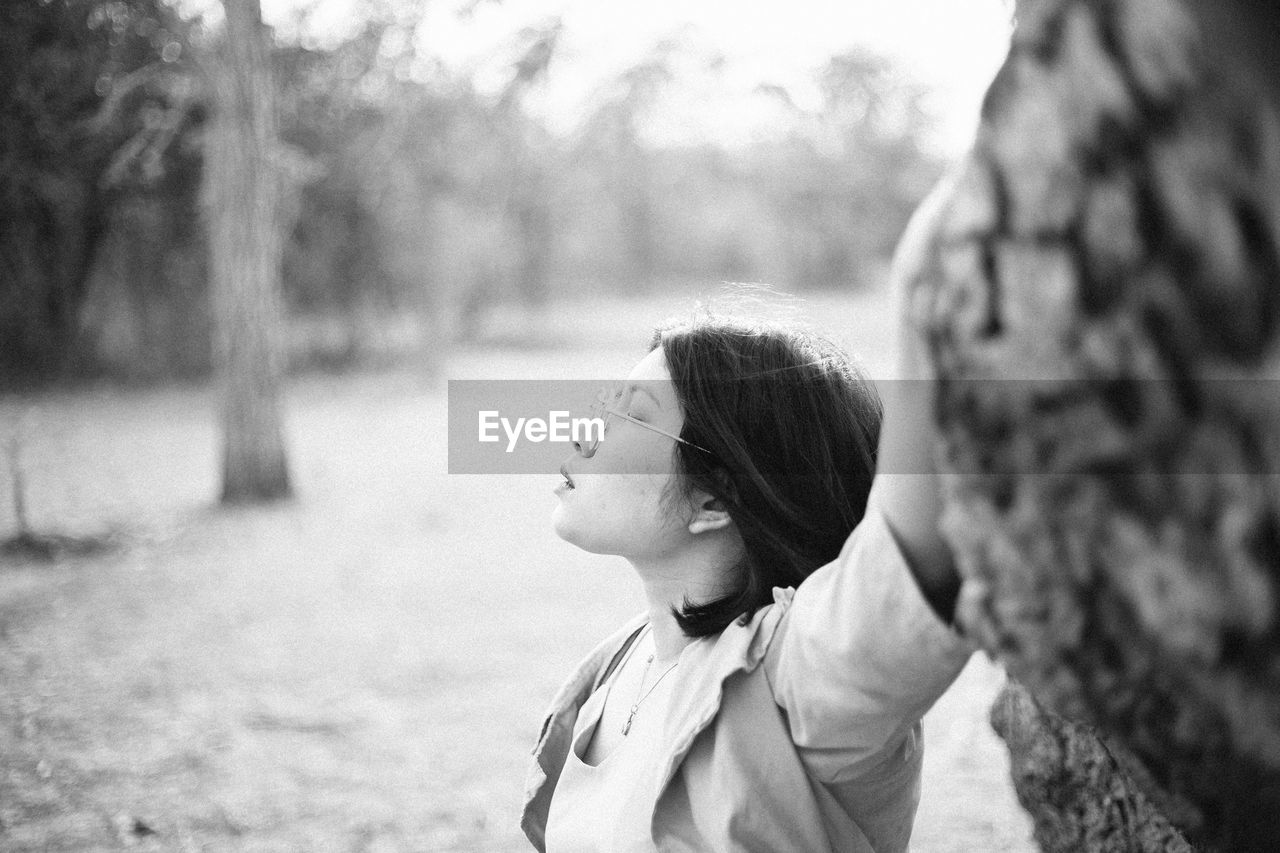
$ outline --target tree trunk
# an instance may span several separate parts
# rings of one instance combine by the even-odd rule
[[[1019,797],[1035,816],[1040,843],[1050,850],[1162,849],[1166,819],[1199,849],[1243,851],[1277,849],[1280,837],[1280,401],[1273,381],[1280,370],[1280,119],[1274,63],[1247,60],[1274,51],[1275,8],[1248,0],[1023,0],[1009,56],[988,92],[974,149],[955,179],[914,276],[916,320],[926,332],[940,378],[937,411],[948,490],[943,526],[964,577],[959,616],[967,631],[999,658],[1037,701],[1006,698],[995,719],[1012,752]],[[1242,15],[1235,28],[1208,11],[1229,7]]]
[[[281,222],[282,173],[279,167],[277,123],[266,33],[261,22],[259,0],[225,0],[226,32],[219,52],[208,68],[214,107],[208,130],[203,189],[209,232],[211,291],[215,328],[215,364],[224,392],[223,503],[282,498],[290,492],[278,397],[282,367]]]
[[[1019,801],[1033,818],[1034,836],[1042,850],[1051,853],[1187,853],[1192,849],[1168,818],[1134,781],[1134,765],[1124,766],[1116,755],[1125,753],[1090,726],[1073,722],[1042,708],[1024,687],[1010,680],[1000,693],[991,711],[991,724],[1011,752],[1010,767]]]

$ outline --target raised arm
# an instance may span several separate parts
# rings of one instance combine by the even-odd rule
[[[866,515],[837,560],[818,570],[798,587],[766,662],[778,702],[787,710],[792,734],[813,774],[829,784],[860,784],[907,767],[913,756],[912,738],[921,717],[961,670],[973,647],[949,627],[960,583],[949,553],[936,528],[941,509],[939,479],[931,467],[934,436],[932,398],[917,335],[910,332],[906,309],[901,307],[898,376],[910,379],[882,384],[885,407],[877,475]],[[895,256],[894,285],[904,297],[923,256],[941,198],[936,193],[914,217]]]
[[[872,501],[883,514],[925,599],[944,621],[952,622],[961,581],[949,550],[937,529],[942,507],[941,482],[933,464],[937,433],[933,417],[934,379],[925,351],[923,338],[911,322],[909,306],[911,293],[948,188],[942,184],[917,211],[898,246],[891,275],[896,304],[896,378],[880,385],[884,414],[878,457],[878,474],[873,486]]]
[[[938,523],[942,508],[941,481],[935,469],[933,455],[937,434],[933,419],[933,380],[928,378],[884,382],[881,393],[885,411],[878,458],[879,472],[873,486],[871,502],[879,508],[896,539],[914,578],[933,610],[945,621],[952,623],[960,582],[952,556],[938,530]],[[919,358],[910,329],[902,329],[901,364]],[[899,375],[920,376],[918,370]]]

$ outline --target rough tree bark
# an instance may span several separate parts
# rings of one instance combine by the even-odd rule
[[[1244,27],[1218,31],[1208,0],[1024,0],[1009,56],[987,95],[975,146],[957,174],[914,275],[913,309],[940,377],[936,402],[948,501],[942,525],[964,578],[958,618],[1020,681],[998,700],[992,719],[1011,751],[1019,798],[1033,815],[1041,848],[1057,851],[1188,849],[1221,850],[1276,850],[1280,839],[1280,401],[1273,381],[1280,369],[1280,125],[1275,66],[1255,61],[1267,46],[1238,49],[1261,31],[1274,43],[1276,11],[1252,0],[1236,2]]]
[[[214,361],[224,390],[223,503],[283,498],[291,492],[278,401],[282,359],[282,305],[280,272],[282,252],[282,179],[273,86],[266,33],[262,24],[258,0],[224,0],[226,31],[218,52],[207,68],[214,109],[207,137],[203,190],[209,233],[211,288],[215,329]]]

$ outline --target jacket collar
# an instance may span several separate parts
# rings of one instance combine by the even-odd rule
[[[577,667],[572,675],[558,691],[543,722],[541,734],[533,750],[534,763],[526,784],[525,801],[521,822],[522,829],[538,851],[545,851],[545,829],[551,798],[570,748],[573,727],[582,704],[598,686],[612,662],[620,656],[628,639],[647,623],[648,617],[646,613],[635,616],[620,629],[597,646]]]
[[[754,671],[763,659],[794,590],[774,588],[774,606],[763,607],[750,617],[737,619],[716,636],[697,639],[681,652],[681,662],[690,664],[678,668],[672,694],[688,699],[669,709],[666,722],[667,730],[675,733],[670,752],[665,758],[655,799],[665,790],[697,738],[713,721],[722,704],[725,682],[734,675]]]
[[[674,677],[673,694],[689,699],[668,710],[665,726],[675,733],[670,751],[663,759],[654,801],[658,801],[701,732],[711,724],[720,708],[726,680],[737,673],[754,671],[763,659],[779,623],[795,590],[774,588],[774,606],[766,606],[747,619],[737,619],[716,636],[697,639],[681,652],[681,661],[690,665],[679,667]],[[521,825],[537,850],[544,850],[546,821],[552,795],[566,757],[578,711],[626,646],[626,641],[647,622],[647,614],[639,614],[595,648],[579,666],[554,698],[540,738],[534,749],[535,764],[529,782]]]

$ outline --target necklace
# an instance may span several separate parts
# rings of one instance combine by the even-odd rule
[[[649,654],[640,683],[640,689],[643,693],[638,692],[636,700],[631,706],[626,722],[622,730],[622,736],[628,736],[633,720],[641,704],[653,691],[664,678],[679,664],[679,659],[665,670],[645,692],[644,683],[647,678],[649,670],[655,658],[655,654]]]

